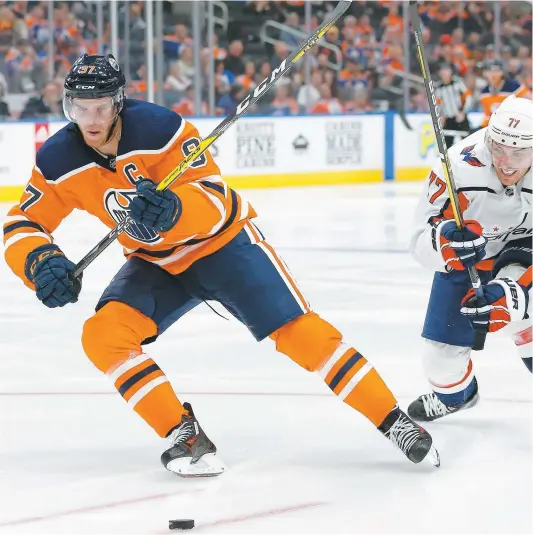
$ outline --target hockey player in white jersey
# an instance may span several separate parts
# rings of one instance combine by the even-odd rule
[[[430,421],[475,405],[479,399],[478,386],[472,365],[471,352],[475,331],[493,332],[503,328],[512,339],[526,366],[532,371],[532,328],[529,310],[531,283],[532,241],[532,217],[531,212],[533,136],[533,101],[510,95],[493,114],[488,126],[467,137],[448,151],[466,229],[459,230],[454,220],[440,158],[429,174],[418,205],[416,215],[416,228],[411,241],[411,251],[420,264],[435,271],[434,279],[422,334],[424,340],[423,367],[433,391],[421,396],[410,404],[408,413],[415,420]],[[472,265],[477,266],[487,302],[485,307],[477,307],[467,270]]]

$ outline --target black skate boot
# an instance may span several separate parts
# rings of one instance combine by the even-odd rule
[[[161,462],[166,469],[183,477],[197,477],[216,476],[225,471],[225,466],[216,456],[216,448],[203,431],[195,417],[190,404],[185,402],[183,406],[188,413],[182,417],[181,423],[172,430],[168,437],[173,445],[161,455]]]
[[[479,402],[479,398],[477,381],[475,382],[473,391],[469,398],[463,403],[456,405],[446,405],[440,400],[434,392],[429,393],[421,396],[410,404],[408,408],[408,413],[411,418],[416,421],[432,421],[443,417],[453,413],[473,407]]]
[[[429,458],[434,466],[440,466],[440,457],[438,452],[432,445],[432,437],[427,431],[414,422],[402,411],[396,406],[389,414],[378,428],[378,430],[403,452],[409,460],[416,464],[422,461],[430,454]]]

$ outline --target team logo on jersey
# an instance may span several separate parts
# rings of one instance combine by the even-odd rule
[[[479,161],[479,160],[476,156],[475,158],[474,151],[475,145],[470,146],[466,147],[460,152],[463,157],[463,160],[469,164],[470,165],[476,167],[483,167],[486,165]]]
[[[126,218],[129,213],[129,206],[131,202],[137,195],[136,191],[132,190],[110,189],[104,195],[104,205],[109,215],[118,223],[122,222]],[[124,232],[130,237],[139,242],[153,244],[163,240],[157,232],[141,224],[132,222]]]

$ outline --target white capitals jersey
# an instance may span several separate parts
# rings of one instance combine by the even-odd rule
[[[492,262],[486,260],[496,257],[509,241],[532,236],[532,216],[531,211],[532,177],[531,169],[515,186],[504,187],[498,179],[489,153],[484,143],[486,127],[463,139],[449,150],[449,158],[464,220],[477,220],[483,228],[483,235],[487,238],[486,257],[476,266],[480,269],[491,270]],[[414,256],[420,264],[435,271],[446,271],[439,244],[435,237],[434,224],[441,219],[454,219],[446,186],[440,157],[426,180],[416,211],[416,227],[411,239],[410,248]]]

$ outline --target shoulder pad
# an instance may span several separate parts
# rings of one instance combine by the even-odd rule
[[[36,157],[36,165],[41,171],[47,182],[56,182],[66,175],[74,171],[91,163],[92,161],[89,155],[75,124],[70,123],[49,138],[38,151]]]
[[[147,102],[130,99],[125,99],[124,108],[121,114],[123,123],[121,145],[121,155],[138,150],[146,151],[159,150],[166,146],[181,128],[184,121],[181,116],[166,108]]]

